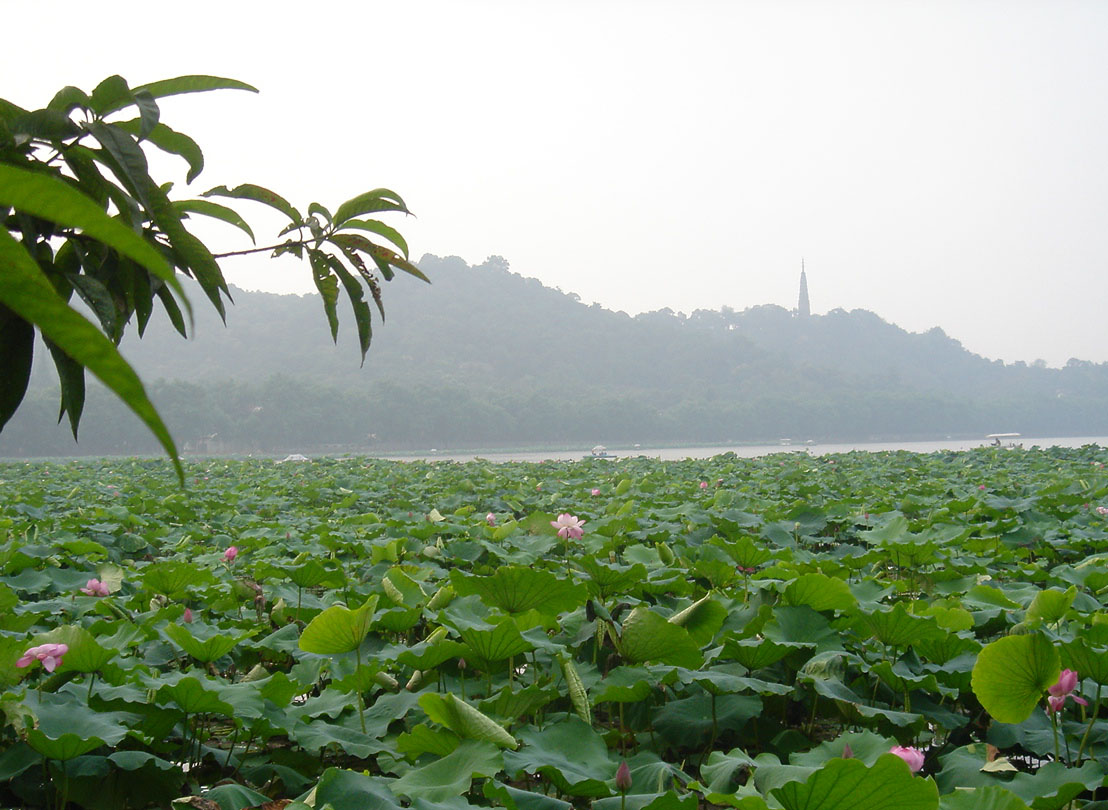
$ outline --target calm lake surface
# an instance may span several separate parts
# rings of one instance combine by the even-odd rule
[[[607,450],[619,458],[641,456],[663,460],[680,460],[688,458],[706,458],[731,452],[740,457],[757,457],[780,453],[808,453],[814,455],[845,453],[855,451],[876,452],[901,450],[919,453],[966,450],[988,446],[985,438],[930,441],[870,443],[862,442],[853,443],[748,445],[668,448],[625,448],[613,446]],[[471,453],[455,453],[445,450],[420,454],[388,455],[399,460],[439,460],[465,462],[479,458],[493,462],[539,462],[545,460],[580,460],[589,454],[589,448],[565,450]],[[1091,444],[1108,447],[1108,436],[1085,437],[1023,437],[1013,440],[1024,448],[1039,447],[1079,447]]]

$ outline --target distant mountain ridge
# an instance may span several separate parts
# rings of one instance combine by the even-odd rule
[[[663,310],[633,317],[594,305],[515,273],[497,256],[471,267],[460,258],[425,255],[419,263],[433,284],[402,277],[384,286],[387,322],[375,318],[372,348],[360,369],[351,316],[340,309],[340,345],[333,346],[318,297],[233,291],[225,329],[208,306],[197,306],[195,338],[186,342],[156,313],[142,341],[130,333],[121,347],[152,390],[179,442],[199,451],[278,452],[286,448],[375,449],[518,446],[567,443],[757,441],[788,435],[820,440],[967,435],[1013,429],[1029,435],[1091,435],[1108,431],[1108,365],[1072,361],[1062,370],[1007,364],[974,355],[938,329],[911,334],[862,309],[799,317],[779,306],[697,311],[688,316]],[[91,393],[80,448],[53,421],[57,405],[48,370],[38,368],[29,403],[0,437],[0,455],[144,451],[148,443],[104,393]]]

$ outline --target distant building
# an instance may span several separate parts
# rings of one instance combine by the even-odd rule
[[[802,260],[802,270],[800,276],[798,306],[796,311],[797,317],[809,317],[811,313],[806,276],[803,258]]]

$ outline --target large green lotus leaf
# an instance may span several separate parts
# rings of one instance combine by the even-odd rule
[[[817,767],[834,758],[841,758],[848,745],[851,751],[851,757],[869,765],[873,765],[880,756],[889,752],[890,748],[898,744],[895,739],[876,734],[870,730],[858,732],[849,732],[809,750],[792,754],[789,758],[790,764]]]
[[[806,605],[794,607],[779,605],[773,608],[772,617],[763,627],[763,635],[775,643],[791,643],[814,646],[817,651],[830,651],[843,649],[843,642],[841,634],[830,627],[830,622],[826,617]]]
[[[898,602],[889,610],[877,611],[860,615],[855,625],[860,631],[876,639],[883,644],[896,648],[904,648],[910,644],[945,637],[949,633],[939,627],[935,619],[922,617],[909,614],[903,603]]]
[[[701,647],[710,643],[722,626],[728,615],[728,610],[710,594],[706,595],[669,618],[670,622],[685,628],[696,645]]]
[[[323,773],[316,785],[308,794],[298,798],[302,801],[311,800],[311,806],[317,808],[330,807],[334,810],[365,810],[370,807],[376,810],[401,810],[402,806],[400,801],[389,789],[385,780],[360,771],[354,771],[328,767]]]
[[[243,681],[235,683],[229,683],[219,689],[219,697],[233,707],[235,718],[256,720],[263,717],[265,713],[264,698],[254,682]]]
[[[635,703],[643,700],[651,694],[657,684],[663,680],[672,683],[673,677],[665,678],[666,674],[675,672],[669,668],[662,674],[651,668],[622,666],[611,669],[604,678],[589,689],[590,705],[597,706],[604,702]]]
[[[773,790],[772,795],[788,810],[935,810],[938,805],[938,788],[932,780],[914,777],[905,762],[893,754],[882,755],[870,768],[856,759],[832,759],[803,782],[791,782]]]
[[[522,773],[542,775],[555,784],[563,793],[580,797],[604,797],[610,795],[609,785],[620,763],[612,758],[604,741],[592,728],[574,716],[564,721],[547,725],[541,730],[531,727],[520,730],[517,734],[522,745],[518,751],[507,751],[504,755],[504,769],[511,778],[515,779]]]
[[[155,593],[164,595],[171,599],[179,599],[186,594],[190,586],[204,588],[214,583],[214,577],[208,570],[189,563],[173,560],[156,562],[143,569],[140,578],[145,588]]]
[[[639,564],[624,566],[602,562],[590,557],[579,559],[578,564],[590,576],[586,584],[591,595],[603,597],[608,595],[620,593],[635,594],[648,577],[646,566]]]
[[[941,638],[927,639],[912,642],[912,646],[923,659],[943,667],[954,659],[964,656],[976,656],[982,646],[976,639],[968,638],[950,633]]]
[[[486,666],[534,649],[533,645],[523,637],[511,617],[503,617],[496,626],[486,629],[471,627],[460,630],[460,635],[468,650],[464,657],[475,658],[480,665]]]
[[[178,706],[184,712],[189,714],[204,713],[220,714],[229,717],[235,717],[234,707],[222,700],[216,688],[208,688],[208,683],[194,676],[184,676],[175,682],[161,686],[157,691],[158,702],[170,701]]]
[[[699,647],[686,630],[668,621],[644,606],[635,608],[623,623],[620,639],[620,651],[623,658],[632,663],[655,661],[695,669],[704,662]]]
[[[1080,633],[1077,638],[1069,642],[1063,642],[1060,646],[1061,666],[1076,671],[1082,679],[1089,679],[1101,685],[1108,685],[1108,648],[1090,645]]]
[[[245,810],[263,805],[269,801],[269,797],[238,784],[222,784],[208,790],[203,797],[216,803],[221,810]],[[187,808],[192,806],[188,804],[177,805],[175,806]]]
[[[63,625],[35,638],[35,644],[50,643],[65,643],[68,649],[56,671],[90,673],[99,671],[118,653],[113,649],[105,649],[89,631],[76,625]]]
[[[47,737],[38,729],[27,729],[27,743],[36,751],[47,759],[63,761],[67,761],[83,755],[105,744],[105,741],[97,737],[84,737],[75,733],[65,733],[56,738]]]
[[[474,777],[494,777],[503,767],[501,752],[493,743],[477,740],[463,740],[455,750],[446,756],[428,765],[410,770],[389,786],[395,794],[415,799],[425,799],[432,802],[444,801],[467,792]]]
[[[389,725],[395,721],[405,717],[412,709],[418,705],[419,695],[403,690],[397,693],[379,695],[372,705],[367,708],[364,715],[367,733],[375,737],[383,737],[387,732]]]
[[[287,714],[296,718],[314,718],[321,717],[336,718],[356,705],[356,700],[351,694],[332,685],[322,691],[317,695],[313,695],[299,705],[288,710]]]
[[[378,613],[374,620],[375,624],[379,630],[391,633],[401,633],[411,629],[419,623],[424,615],[422,606],[417,605],[409,608],[399,606],[386,609]]]
[[[390,647],[378,653],[380,660],[390,660],[394,657],[397,662],[414,669],[423,670],[432,669],[449,660],[456,659],[463,656],[467,648],[464,644],[445,638],[430,642],[421,642],[410,647]]]
[[[864,721],[883,720],[900,728],[922,728],[926,720],[921,714],[899,711],[886,707],[871,705],[870,701],[863,698],[840,681],[833,678],[807,678],[800,676],[800,680],[806,680],[812,684],[818,694],[836,701],[839,709],[849,722],[870,725]]]
[[[972,689],[981,704],[992,717],[1003,723],[1020,723],[1028,717],[1043,697],[1048,687],[1057,681],[1061,669],[1058,649],[1045,636],[1037,633],[1004,637],[985,646],[979,654],[972,675]]]
[[[972,788],[959,788],[950,793],[940,796],[939,810],[1029,810],[1028,806],[1024,801],[1004,787],[996,784],[984,787]]]
[[[749,691],[761,694],[787,694],[793,691],[793,685],[751,678],[728,671],[727,664],[704,670],[688,670],[680,667],[676,672],[681,683],[695,683],[709,693],[718,695]]]
[[[359,758],[364,759],[389,748],[377,739],[354,729],[316,719],[310,723],[299,723],[289,732],[289,737],[305,750],[318,754],[324,749],[332,746],[335,750],[348,753]]]
[[[973,615],[962,607],[953,607],[942,605],[931,605],[918,609],[917,614],[921,616],[934,618],[939,627],[948,631],[955,632],[972,629],[974,625]]]
[[[59,738],[65,734],[72,734],[82,738],[98,738],[108,745],[115,745],[127,734],[126,724],[133,716],[124,712],[96,711],[89,707],[82,694],[65,691],[55,693],[45,693],[29,692],[23,700],[35,716],[35,727],[47,738]]]
[[[24,742],[17,741],[0,754],[0,781],[5,783],[21,774],[32,767],[42,765],[42,756]]]
[[[748,722],[762,712],[764,702],[757,696],[727,694],[715,697],[713,710],[713,698],[709,695],[701,693],[685,698],[669,701],[656,712],[654,719],[655,728],[667,740],[678,746],[692,748],[703,744],[712,733],[714,723],[719,731],[740,731]]]
[[[592,805],[593,810],[697,810],[698,804],[698,796],[693,793],[688,793],[682,796],[671,790],[661,793],[629,794],[625,797],[612,797],[595,800]]]
[[[712,542],[722,548],[734,561],[738,565],[744,568],[755,568],[771,559],[773,555],[769,550],[755,544],[749,536],[744,535],[734,542],[727,542],[716,538]]]
[[[205,664],[212,662],[227,654],[241,641],[253,635],[257,630],[231,635],[219,634],[218,629],[199,623],[187,626],[176,624],[169,624],[164,629],[165,635],[193,658]]]
[[[362,606],[354,610],[341,605],[335,605],[326,609],[320,613],[304,628],[299,640],[300,649],[306,652],[327,655],[333,655],[351,652],[359,647],[369,631],[378,599],[378,595],[371,595]]]
[[[939,759],[942,769],[934,776],[941,792],[948,793],[959,788],[976,788],[999,784],[1002,780],[1000,774],[983,770],[988,762],[988,751],[985,743],[974,743],[960,747],[940,756]]]
[[[794,643],[776,643],[767,639],[750,638],[746,639],[727,638],[724,642],[721,658],[725,660],[733,660],[752,671],[768,667],[782,659],[794,649],[802,645]]]
[[[388,571],[382,579],[382,586],[387,580],[389,584],[386,588],[392,601],[396,601],[395,597],[400,596],[399,605],[412,606],[421,605],[427,601],[427,594],[420,583],[408,575],[406,571],[399,567],[394,567]]]
[[[409,760],[414,761],[427,752],[440,757],[445,756],[457,748],[461,740],[458,736],[447,728],[433,730],[424,724],[417,724],[411,728],[410,732],[401,733],[397,738],[395,743],[396,749],[405,755]]]
[[[1034,773],[1017,773],[1006,785],[1007,789],[1021,798],[1035,810],[1061,810],[1085,791],[1094,791],[1103,784],[1105,772],[1096,760],[1088,760],[1079,768],[1068,768],[1059,762],[1051,762],[1042,766]]]
[[[1008,597],[1002,590],[988,585],[979,584],[972,587],[963,597],[963,603],[969,607],[978,608],[998,607],[1008,610],[1020,609],[1021,605]]]
[[[858,603],[856,598],[844,580],[816,572],[801,575],[787,585],[783,595],[785,604],[792,606],[806,605],[817,611],[832,610],[847,612],[854,610]]]
[[[486,780],[483,787],[483,793],[485,797],[496,802],[509,810],[571,810],[572,804],[540,793],[523,790],[494,780]]]
[[[483,700],[479,704],[480,710],[509,724],[513,723],[520,717],[531,714],[561,697],[562,693],[557,688],[533,685],[520,689],[513,690],[510,685],[504,687],[492,698]]]
[[[451,570],[451,582],[456,592],[462,596],[477,594],[485,604],[510,613],[519,613],[532,609],[553,615],[574,610],[585,602],[588,593],[584,586],[559,577],[552,572],[534,568],[518,566],[500,567],[492,576],[477,576],[463,573],[457,569]]]
[[[1071,585],[1067,590],[1063,591],[1053,588],[1040,591],[1034,598],[1028,608],[1025,617],[1027,621],[1039,620],[1050,625],[1060,621],[1073,604],[1077,591],[1076,587]]]
[[[711,752],[705,764],[700,766],[700,777],[705,786],[713,793],[732,793],[740,786],[746,783],[750,773],[755,766],[755,761],[738,747],[726,753],[717,750]]]
[[[319,560],[311,559],[297,565],[279,568],[289,580],[300,588],[311,588],[323,585],[334,587],[341,587],[344,582],[344,576],[340,569],[325,567]]]
[[[912,537],[907,519],[902,515],[896,514],[883,525],[871,530],[865,530],[858,533],[858,539],[871,545],[887,546],[904,543],[906,538],[910,540]]]
[[[441,694],[428,692],[419,697],[419,704],[430,719],[448,728],[463,738],[491,742],[502,748],[516,748],[518,744],[515,738],[489,717],[466,702],[457,698],[451,693]]]

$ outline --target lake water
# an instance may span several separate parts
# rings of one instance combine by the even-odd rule
[[[745,445],[668,448],[633,448],[609,447],[607,451],[619,457],[641,456],[663,460],[680,460],[688,458],[707,458],[730,452],[741,457],[759,457],[778,453],[797,452],[815,455],[843,453],[855,451],[877,452],[902,450],[919,453],[967,450],[987,446],[985,438],[930,441],[830,443],[809,445],[801,444]],[[387,457],[403,460],[440,460],[464,462],[479,458],[494,462],[539,462],[545,460],[580,460],[589,453],[589,448],[561,450],[470,453],[455,453],[445,450],[419,454],[391,455]],[[1091,444],[1108,447],[1108,436],[1086,437],[1021,437],[1014,440],[1025,448],[1058,446],[1063,447],[1079,447]]]

